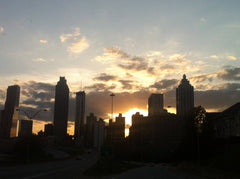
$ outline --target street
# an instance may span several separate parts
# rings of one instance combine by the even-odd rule
[[[54,161],[45,163],[32,164],[20,166],[8,167],[0,167],[0,178],[3,179],[38,179],[42,178],[47,179],[58,178],[70,178],[68,179],[75,178],[84,178],[80,176],[84,171],[95,163],[98,159],[98,154],[94,152],[90,154],[85,154],[81,156],[81,160],[77,160],[76,157],[72,159]]]

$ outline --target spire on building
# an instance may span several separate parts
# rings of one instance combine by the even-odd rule
[[[54,116],[54,135],[60,137],[65,136],[67,133],[68,112],[69,94],[69,89],[65,77],[60,77],[60,79],[57,84],[55,90],[55,97]]]
[[[185,74],[184,74],[180,84],[176,90],[176,100],[177,114],[179,118],[183,119],[187,119],[191,113],[192,110],[194,106],[194,89],[192,85],[191,85],[187,79]]]

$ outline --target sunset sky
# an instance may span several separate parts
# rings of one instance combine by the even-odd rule
[[[0,99],[0,109],[3,109],[7,86],[17,84],[21,87],[20,108],[30,111],[34,108],[49,108],[49,111],[38,116],[36,123],[43,121],[51,122],[53,118],[54,90],[60,76],[65,76],[71,92],[70,97],[70,111],[69,120],[74,121],[75,93],[83,88],[87,95],[87,113],[93,112],[99,117],[107,118],[111,110],[111,100],[109,96],[112,92],[116,94],[114,98],[114,113],[124,113],[133,108],[147,110],[147,99],[151,93],[164,93],[164,99],[165,107],[173,106],[167,110],[175,112],[175,90],[184,73],[194,87],[195,93],[195,105],[201,105],[209,111],[220,111],[235,103],[240,101],[240,19],[240,0],[203,0],[199,1],[187,0],[144,0],[94,0],[87,1],[79,0],[62,1],[58,0],[43,0],[39,1],[25,0],[0,0]]]

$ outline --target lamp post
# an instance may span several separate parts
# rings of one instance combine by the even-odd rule
[[[113,93],[110,95],[112,99],[112,105],[111,108],[112,106],[111,111],[111,117],[113,120],[113,98],[115,95]]]
[[[29,115],[25,110],[21,109],[20,110],[19,108],[15,110],[20,112],[21,111],[31,120],[32,119],[38,114],[42,111],[47,111],[47,109],[41,109],[37,111],[32,115]],[[31,144],[27,143],[27,149],[26,162],[28,163],[30,160],[30,145]]]
[[[38,114],[42,111],[47,111],[47,109],[41,109],[35,112],[33,115],[29,115],[25,110],[21,109],[15,109],[20,112],[21,111],[30,119],[32,119]]]

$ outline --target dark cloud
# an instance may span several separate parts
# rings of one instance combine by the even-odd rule
[[[100,75],[94,78],[94,80],[103,81],[108,81],[117,79],[117,76],[113,75],[109,75],[105,73],[101,73]]]
[[[135,82],[136,81],[128,80],[120,80],[118,81],[122,84],[122,88],[126,90],[128,90],[132,89],[137,85],[131,84]]]
[[[84,88],[96,91],[107,91],[112,90],[116,87],[114,85],[108,86],[107,84],[103,83],[94,83],[93,85],[87,86]]]
[[[118,48],[114,47],[110,48],[104,48],[104,49],[106,52],[118,57],[123,58],[129,58],[129,55]]]
[[[133,77],[133,75],[129,73],[126,73],[126,77],[130,77],[129,78]]]
[[[165,65],[164,65],[159,68],[162,70],[172,70],[177,69],[172,65],[167,65],[169,64]]]
[[[224,90],[239,90],[240,88],[240,83],[226,83],[218,85],[220,89],[221,88]]]
[[[113,112],[116,113],[123,113],[127,111],[132,108],[148,109],[147,108],[147,100],[151,92],[147,91],[137,91],[139,92],[130,93],[126,92],[120,93],[113,93],[115,94],[114,101],[114,105]],[[111,99],[110,94],[112,93],[104,91],[106,92],[92,92],[87,94],[86,97],[86,106],[87,114],[89,114],[89,112],[94,112],[98,117],[107,118],[110,116],[106,115],[111,113]]]
[[[174,79],[165,79],[167,80],[162,80],[154,83],[154,84],[150,86],[151,88],[162,89],[166,89],[171,87],[176,86],[179,81],[180,80]]]
[[[155,73],[155,68],[153,67],[149,67],[147,70],[148,73],[154,75]]]
[[[217,73],[217,77],[223,80],[240,80],[240,68],[231,68],[229,69],[224,69],[223,72],[221,72]]]
[[[202,82],[208,80],[210,82],[212,82],[214,74],[205,74],[196,76],[190,78],[191,81],[198,83],[198,82]]]
[[[55,85],[49,84],[51,83],[46,83],[31,81],[27,82],[26,82],[22,84],[21,85],[21,93],[22,95],[35,100],[41,100],[48,101],[54,98],[55,92]]]
[[[147,70],[148,68],[148,64],[145,60],[144,58],[138,57],[132,57],[134,58],[130,58],[124,59],[123,63],[119,63],[118,66],[123,69],[128,70],[138,71]]]
[[[215,90],[199,91],[195,91],[195,106],[200,105],[201,105],[207,109],[209,108],[211,109],[215,109],[218,111],[220,111],[240,101],[240,97],[239,92],[238,90],[225,89],[223,90]]]

